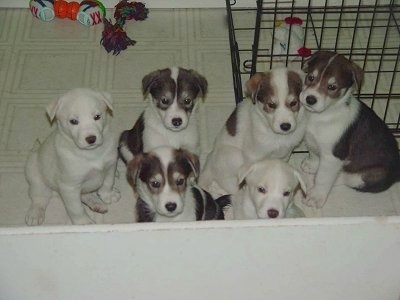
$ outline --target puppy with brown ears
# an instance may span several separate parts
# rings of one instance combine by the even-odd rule
[[[400,160],[397,142],[384,122],[376,115],[374,111],[353,96],[353,92],[357,91],[363,82],[363,70],[357,65],[340,54],[326,51],[318,51],[305,64],[304,69],[306,76],[303,90],[300,95],[300,100],[310,113],[305,139],[311,156],[302,163],[302,170],[308,173],[315,174],[314,185],[308,192],[304,203],[313,207],[320,208],[324,205],[333,186],[340,173],[345,184],[359,191],[376,193],[388,189],[392,184],[400,179]]]
[[[224,219],[224,215],[223,208],[230,204],[230,200],[229,196],[223,196],[216,200],[213,199],[210,194],[200,188],[193,183],[198,177],[200,165],[198,156],[184,149],[178,149],[168,146],[163,146],[152,149],[150,152],[141,153],[128,163],[127,172],[128,181],[132,187],[137,197],[136,208],[137,222],[162,222],[207,220]]]
[[[208,83],[206,79],[196,71],[175,67],[153,71],[146,75],[142,80],[142,89],[144,97],[150,94],[151,98],[149,104],[134,125],[132,129],[122,132],[119,143],[119,153],[121,158],[126,162],[130,161],[136,155],[142,152],[146,152],[159,146],[168,145],[177,148],[184,148],[194,153],[199,154],[199,143],[198,120],[197,116],[198,100],[204,98],[207,92]]]
[[[241,167],[239,171],[238,178],[240,189],[231,199],[234,219],[264,219],[294,217],[304,217],[303,212],[293,203],[293,197],[299,185],[305,194],[306,186],[299,172],[287,163],[280,160],[269,160],[267,159],[250,164],[246,164]]]
[[[226,122],[224,126],[215,140],[214,148],[208,156],[204,167],[199,179],[199,185],[203,188],[216,194],[235,194],[237,190],[237,176],[240,166],[267,158],[272,158],[288,160],[292,151],[302,140],[305,132],[306,122],[306,113],[299,100],[299,96],[302,89],[302,75],[298,72],[282,68],[278,68],[265,73],[256,73],[246,83],[247,92],[251,98],[239,103]]]

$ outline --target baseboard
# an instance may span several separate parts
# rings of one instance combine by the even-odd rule
[[[196,0],[142,0],[141,2],[145,3],[147,8],[212,8],[225,7],[226,2],[223,0],[204,0],[200,1]],[[29,4],[29,0],[2,0],[0,3],[0,7],[7,8],[27,8]],[[244,7],[255,7],[256,0],[237,0],[237,6]],[[120,1],[116,0],[102,0],[102,2],[106,8],[112,8]],[[73,0],[67,0],[70,2]],[[80,2],[79,0],[75,1]]]

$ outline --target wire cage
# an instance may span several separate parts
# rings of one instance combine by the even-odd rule
[[[288,17],[302,20],[303,36],[303,47],[315,52],[317,50],[326,50],[335,51],[344,55],[359,65],[364,71],[364,83],[358,92],[358,98],[370,106],[385,122],[396,137],[400,138],[400,88],[399,67],[400,45],[400,0],[323,0],[265,1],[257,0],[252,8],[238,7],[236,0],[226,0],[230,41],[233,79],[236,103],[242,101],[244,97],[243,83],[256,72],[268,70],[278,65],[282,65],[301,68],[306,58],[295,53],[290,52],[291,34],[295,34],[293,25],[289,25],[286,52],[276,52],[278,23]]]

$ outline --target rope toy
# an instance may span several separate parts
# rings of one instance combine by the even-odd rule
[[[132,20],[140,21],[145,20],[148,16],[148,10],[143,3],[134,1],[130,2],[127,0],[121,0],[115,7],[114,17],[116,21],[113,25],[112,21],[105,18],[103,20],[104,25],[104,29],[102,34],[102,38],[100,42],[108,53],[112,52],[113,55],[117,55],[128,47],[136,44],[136,41],[128,37],[123,27],[127,20]]]
[[[79,3],[75,1],[69,2],[62,0],[30,0],[29,5],[32,15],[41,20],[47,22],[52,21],[55,17],[62,18],[68,18],[72,20],[78,20],[82,24],[86,26],[92,26],[101,23],[106,14],[105,6],[99,0],[86,0]]]

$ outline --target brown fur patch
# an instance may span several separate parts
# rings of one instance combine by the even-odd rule
[[[174,161],[169,164],[167,170],[167,174],[168,182],[171,188],[172,189],[180,193],[181,193],[186,189],[187,179],[192,173],[196,178],[199,174],[200,164],[198,156],[184,149],[176,149],[174,155],[175,157]],[[181,180],[182,184],[179,184]]]
[[[229,135],[234,136],[236,135],[237,131],[237,108],[235,108],[233,112],[231,114],[227,120],[225,124],[226,129]]]
[[[128,181],[136,192],[137,190],[137,180],[140,180],[146,184],[148,188],[152,193],[157,194],[161,192],[165,184],[165,179],[164,175],[162,171],[162,167],[161,162],[158,157],[150,153],[144,153],[136,156],[133,160],[128,163],[127,170],[127,177]],[[161,177],[161,180],[159,180],[160,186],[158,187],[154,187],[153,183],[156,176]]]
[[[295,112],[299,111],[300,107],[300,105],[299,96],[302,90],[303,85],[301,76],[297,73],[293,71],[288,71],[288,84],[289,94],[293,96],[293,98],[289,99],[285,102],[286,107],[287,107],[294,112]]]
[[[342,55],[333,52],[323,51],[318,51],[306,63],[304,70],[307,74],[305,81],[305,86],[318,88],[318,92],[328,96],[333,99],[341,98],[345,91],[353,87],[358,88],[361,86],[363,79],[363,72],[361,68]],[[313,73],[317,70],[317,76],[313,78]],[[330,80],[334,77],[334,84]]]

